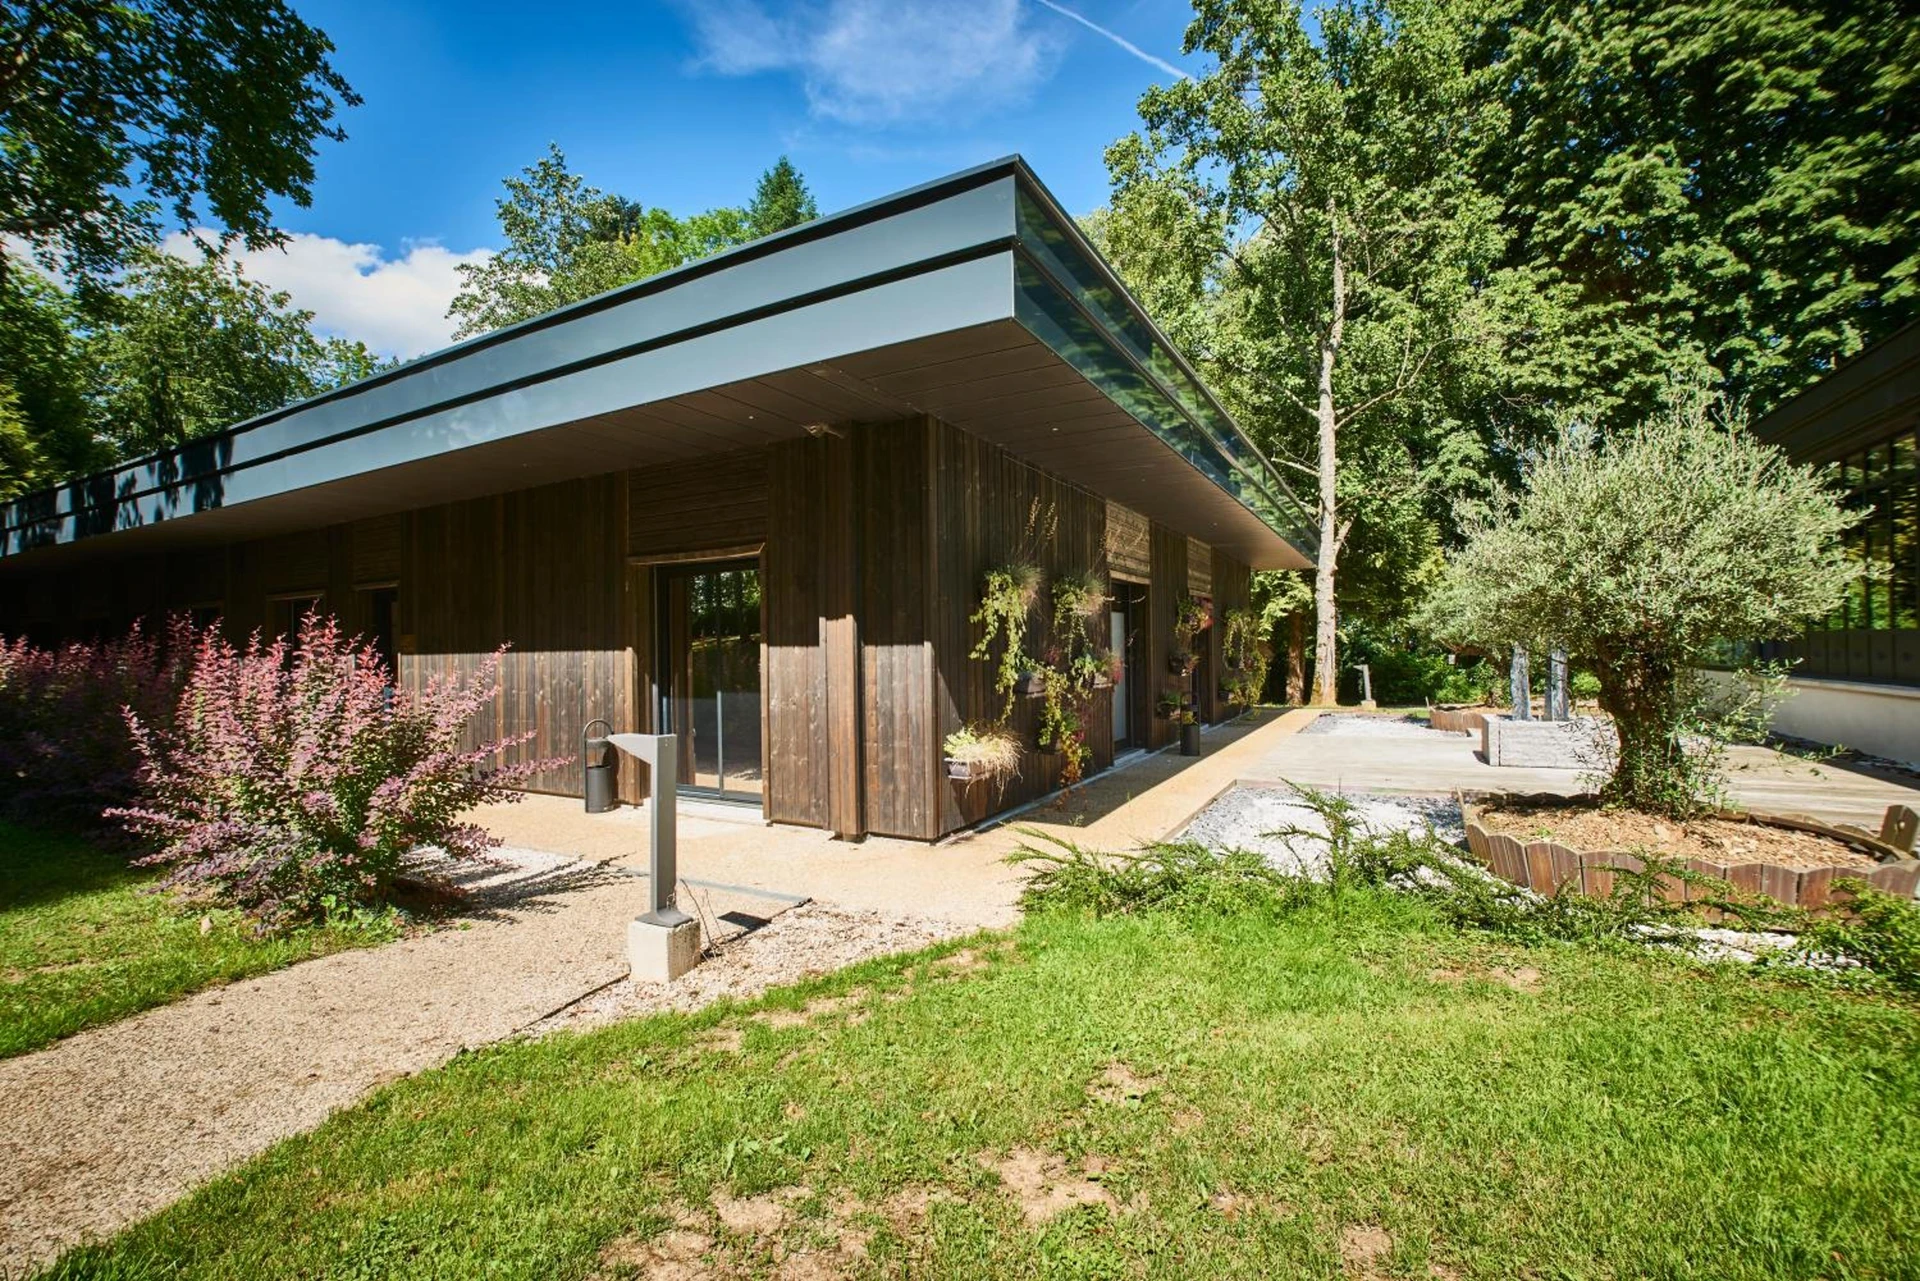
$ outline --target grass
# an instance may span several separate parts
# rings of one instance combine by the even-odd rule
[[[25,1053],[87,1028],[122,1018],[204,988],[263,973],[314,956],[393,937],[386,924],[306,929],[267,939],[257,938],[244,920],[228,912],[203,913],[184,913],[163,897],[143,892],[156,879],[150,870],[129,867],[125,855],[99,849],[79,838],[0,823],[0,1058]]]
[[[1364,889],[1284,915],[1035,916],[1005,938],[972,940],[966,966],[924,955],[881,961],[743,1005],[495,1047],[391,1087],[103,1246],[75,1251],[55,1267],[59,1277],[618,1277],[701,1250],[719,1276],[1849,1278],[1915,1276],[1920,1258],[1920,1026],[1913,1007],[1610,948],[1502,945],[1442,928],[1421,904]],[[1054,1179],[1091,1197],[1090,1167],[1110,1200],[1030,1221],[992,1165],[1011,1154],[1054,1167]]]

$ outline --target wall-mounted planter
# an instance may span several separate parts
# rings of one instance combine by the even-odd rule
[[[1045,677],[1040,671],[1023,673],[1014,683],[1014,693],[1021,697],[1038,697],[1045,693]]]
[[[1108,689],[1112,688],[1114,682],[1111,678],[1105,675],[1098,675],[1093,678],[1092,684],[1092,688],[1097,689]]]
[[[1190,675],[1197,664],[1197,660],[1193,654],[1182,651],[1176,651],[1168,655],[1168,667],[1170,672],[1177,675]]]
[[[988,776],[988,771],[983,762],[948,758],[945,763],[948,778],[955,781],[970,782],[981,780]]]
[[[1712,817],[1811,832],[1851,843],[1884,860],[1877,868],[1839,867],[1800,868],[1766,863],[1724,865],[1700,859],[1684,859],[1685,868],[1746,892],[1764,895],[1782,904],[1812,910],[1826,907],[1833,897],[1833,882],[1853,877],[1890,894],[1911,898],[1920,892],[1920,861],[1874,839],[1869,834],[1837,828],[1803,816],[1720,811]],[[1642,871],[1645,861],[1624,851],[1578,851],[1551,840],[1525,840],[1487,828],[1480,817],[1483,802],[1494,800],[1526,805],[1565,804],[1569,798],[1554,796],[1483,797],[1481,802],[1462,805],[1469,851],[1498,877],[1545,895],[1569,890],[1602,896],[1612,891],[1618,870]],[[1675,903],[1710,893],[1672,880],[1663,887],[1662,896]]]

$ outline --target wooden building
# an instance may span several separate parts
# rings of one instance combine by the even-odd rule
[[[1176,605],[1190,594],[1219,614],[1245,601],[1251,568],[1303,566],[1305,513],[1023,163],[1014,157],[849,211],[429,356],[182,448],[0,507],[0,630],[50,639],[120,630],[136,619],[188,609],[234,634],[282,629],[316,605],[381,643],[410,687],[510,646],[489,736],[534,731],[529,756],[575,755],[587,722],[683,735],[683,781],[699,792],[761,804],[767,820],[930,840],[1054,788],[1061,761],[1035,749],[1005,789],[949,781],[942,756],[946,734],[1001,710],[971,620],[987,570],[1017,561],[1106,579],[1123,676],[1092,718],[1093,768],[1177,736],[1153,706],[1170,684],[1191,688],[1203,718],[1222,716],[1217,626],[1191,678],[1170,671]],[[579,793],[573,764],[538,779],[540,790]],[[1030,731],[1034,706],[1016,703],[1015,724]],[[622,794],[637,800],[644,780],[623,777]]]

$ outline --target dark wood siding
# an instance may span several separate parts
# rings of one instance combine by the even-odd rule
[[[476,727],[476,737],[525,737],[506,754],[509,761],[559,760],[530,781],[528,789],[578,795],[580,739],[588,720],[602,716],[621,729],[637,724],[623,551],[625,478],[615,474],[417,511],[406,516],[402,557],[400,669],[403,684],[417,690],[434,678],[469,678],[501,644],[510,644],[499,673],[500,692],[490,724]]]
[[[759,545],[767,539],[769,519],[768,451],[755,449],[628,472],[629,511],[628,554],[643,556],[735,550]]]
[[[1050,576],[1078,572],[1107,575],[1107,505],[1105,500],[1019,461],[1004,450],[966,432],[938,422],[931,423],[932,473],[928,506],[930,526],[937,534],[932,580],[937,586],[931,632],[935,654],[935,751],[946,735],[964,724],[998,719],[1002,698],[993,691],[991,665],[968,656],[978,638],[971,617],[987,570],[1022,560],[1040,565]],[[1036,749],[1038,700],[1016,699],[1011,725],[1029,745],[1018,777],[999,791],[985,784],[955,784],[939,778],[939,831],[943,833],[1045,794],[1059,784],[1060,755]],[[1101,705],[1088,732],[1096,770],[1112,761],[1111,707]]]
[[[1187,590],[1186,565],[1188,545],[1185,538],[1156,523],[1151,528],[1150,549],[1151,579],[1148,590],[1149,643],[1147,668],[1156,696],[1164,692],[1183,692],[1188,688],[1187,679],[1169,670],[1169,659],[1173,649],[1173,632],[1177,601]],[[1156,714],[1151,721],[1148,740],[1151,747],[1161,747],[1178,740],[1178,729],[1170,719]]]
[[[822,442],[798,441],[773,447],[768,500],[768,539],[763,564],[767,635],[763,677],[768,697],[766,742],[769,765],[764,804],[768,819],[820,827],[829,825],[829,759],[825,618],[819,606],[825,581],[833,571],[817,517],[829,499],[831,467]]]

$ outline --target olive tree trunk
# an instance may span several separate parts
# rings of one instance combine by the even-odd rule
[[[1681,671],[1666,659],[1642,654],[1621,656],[1598,663],[1601,707],[1612,719],[1618,738],[1618,753],[1601,795],[1607,802],[1677,818],[1687,818],[1703,807],[1701,799],[1707,782],[1700,762],[1688,757],[1683,739],[1687,706]]]

